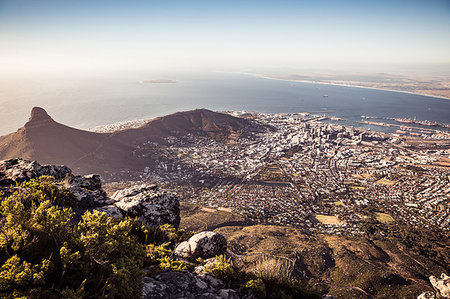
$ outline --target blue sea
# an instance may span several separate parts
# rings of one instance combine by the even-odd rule
[[[108,76],[59,77],[49,78],[0,79],[0,136],[15,131],[25,123],[33,106],[43,107],[57,121],[77,128],[86,129],[121,121],[151,118],[179,111],[201,108],[216,110],[243,110],[269,113],[310,112],[346,119],[339,124],[366,128],[379,131],[392,132],[396,128],[374,126],[361,124],[362,116],[397,118],[413,118],[441,123],[450,123],[450,100],[411,94],[362,88],[274,80],[233,73],[206,72],[204,73],[186,73],[180,74],[150,75],[145,73]],[[142,80],[169,79],[178,83],[142,83]]]

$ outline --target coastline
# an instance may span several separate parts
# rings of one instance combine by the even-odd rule
[[[393,92],[417,95],[441,99],[450,100],[450,97],[439,96],[421,93],[408,91],[397,90],[381,88],[363,86],[359,85],[345,84],[341,84],[328,82],[308,80],[290,79],[285,79],[273,77],[267,75],[263,75],[254,73],[238,72],[231,72],[233,73],[251,76],[271,80],[275,80],[288,82],[303,83],[317,84],[337,86],[348,87],[377,90]]]

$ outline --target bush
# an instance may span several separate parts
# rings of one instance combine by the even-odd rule
[[[152,264],[154,264],[158,262],[161,258],[168,257],[172,254],[172,250],[168,249],[169,244],[171,243],[164,243],[160,245],[150,244],[147,245],[145,251],[146,251],[147,263]]]
[[[68,190],[54,185],[52,179],[48,177],[41,178],[20,184],[15,192],[10,197],[0,196],[0,297],[11,298],[21,297],[38,298],[125,297],[139,297],[141,292],[141,280],[143,273],[139,270],[143,265],[145,256],[144,247],[133,233],[134,221],[127,219],[118,220],[96,211],[85,213],[79,223],[73,222],[74,195]]]
[[[260,279],[252,279],[241,285],[239,289],[239,293],[242,295],[248,294],[249,292],[261,297],[266,297],[266,293],[265,286],[264,282]]]
[[[181,271],[188,270],[192,266],[184,261],[174,260],[167,256],[164,257],[159,259],[158,258],[159,263],[159,267],[163,272],[166,271]]]
[[[211,273],[212,274],[217,278],[224,280],[228,280],[233,279],[236,273],[233,263],[229,257],[228,259],[223,255],[219,255],[221,256],[216,256],[217,261],[207,265],[205,269],[206,271]]]

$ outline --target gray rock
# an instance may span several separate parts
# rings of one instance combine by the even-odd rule
[[[204,265],[200,265],[194,268],[193,272],[199,277],[205,281],[210,285],[216,288],[222,288],[226,285],[225,284],[221,279],[216,278],[210,274],[206,271],[206,267],[211,264],[217,263],[219,261],[215,258],[209,258],[202,264]]]
[[[0,186],[8,186],[12,184],[18,183],[39,177],[45,175],[53,176],[57,180],[61,180],[65,178],[67,174],[71,174],[71,170],[66,166],[47,165],[41,166],[38,162],[34,161],[30,161],[21,159],[11,159],[7,160],[0,161]]]
[[[236,291],[232,289],[223,289],[219,291],[219,294],[220,298],[225,299],[238,299],[239,297]]]
[[[150,226],[157,226],[165,224],[171,224],[178,228],[180,221],[180,217],[179,200],[177,196],[158,190],[157,186],[153,184],[143,184],[118,191],[111,197],[115,202],[115,206],[121,210],[123,215],[133,217],[137,217],[137,219]]]
[[[96,210],[101,213],[105,213],[110,216],[112,216],[116,218],[120,218],[123,217],[122,213],[116,206],[112,205],[106,205],[108,206],[104,206],[95,208],[95,210]]]
[[[446,298],[450,298],[450,276],[449,276],[444,273],[442,273],[440,278],[434,276],[430,276],[429,279],[433,287],[436,291],[439,296]]]
[[[172,271],[168,272],[164,272],[155,276],[154,278],[144,277],[143,280],[143,288],[142,299],[160,298],[186,298],[190,299],[201,298],[209,298],[213,299],[228,298],[233,299],[239,297],[233,297],[233,290],[225,290],[214,288],[206,282],[192,273],[187,271],[179,272]],[[229,294],[226,298],[225,296]]]
[[[418,299],[437,299],[436,294],[434,292],[428,291],[426,292],[425,292],[421,294],[416,298]]]
[[[102,188],[101,180],[100,175],[92,174],[88,175],[82,176],[74,176],[70,177],[69,181],[68,181],[70,185],[77,186],[81,188],[82,188],[93,191],[101,190]]]
[[[85,210],[115,203],[112,200],[107,198],[106,193],[102,188],[100,176],[98,175],[75,176],[67,166],[45,165],[41,165],[35,161],[29,161],[21,159],[11,159],[0,161],[0,187],[4,185],[4,189],[9,189],[9,185],[37,178],[44,175],[51,176],[55,178],[57,184],[65,187],[73,193],[78,200],[76,213],[79,217]]]
[[[450,298],[450,276],[449,276],[444,273],[442,273],[440,277],[430,276],[429,279],[434,289],[434,292],[430,291],[427,291],[421,294],[416,298],[421,299],[429,299],[446,298]]]
[[[81,208],[89,208],[96,207],[113,204],[115,202],[107,197],[105,192],[102,188],[100,176],[91,174],[92,175],[80,176],[69,175],[64,185],[78,198],[78,206]]]
[[[142,296],[143,299],[158,298],[168,298],[167,287],[168,286],[164,283],[149,277],[144,277],[142,280],[143,283]]]
[[[193,261],[199,257],[205,259],[209,258],[225,253],[227,248],[227,242],[226,238],[222,235],[218,233],[210,231],[206,231],[194,235],[187,241],[182,242],[175,248],[174,252],[174,256],[184,259]]]
[[[103,190],[90,191],[86,189],[81,188],[77,186],[70,186],[66,188],[69,189],[74,194],[78,201],[78,207],[83,208],[88,208],[101,206],[109,203],[106,194]]]
[[[225,283],[220,279],[216,278],[213,276],[205,272],[203,272],[197,275],[210,285],[215,288],[221,288],[225,286]]]

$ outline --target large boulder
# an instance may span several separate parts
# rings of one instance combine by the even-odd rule
[[[107,198],[106,193],[102,188],[100,176],[91,174],[92,175],[79,176],[73,175],[71,171],[67,166],[47,165],[42,165],[35,161],[29,161],[21,159],[11,159],[0,161],[0,187],[7,191],[9,190],[11,185],[38,178],[41,176],[51,176],[55,178],[57,184],[63,186],[72,192],[78,200],[77,205],[77,215],[88,209],[112,204],[115,202]]]
[[[435,293],[431,291],[426,291],[428,292],[425,292],[421,294],[416,298],[418,299],[439,299],[437,298]]]
[[[88,175],[82,176],[72,176],[69,181],[70,184],[82,188],[93,191],[100,190],[101,190],[102,187],[100,175],[92,174]]]
[[[221,288],[224,286],[215,287],[196,275],[187,271],[179,272],[170,271],[161,273],[152,278],[148,277],[143,277],[143,290],[142,297],[143,299],[164,298],[184,298],[193,299],[200,298],[223,299],[232,299],[239,298],[235,290]]]
[[[113,205],[107,205],[105,206],[97,207],[94,209],[101,213],[105,213],[109,216],[111,216],[117,218],[122,218],[123,216],[123,215],[120,209]]]
[[[6,160],[0,161],[0,186],[8,186],[12,184],[19,183],[33,179],[45,175],[52,176],[57,180],[61,180],[65,178],[67,174],[71,174],[71,170],[67,166],[45,165],[41,165],[35,161],[31,161],[20,159],[10,159]]]
[[[177,196],[168,193],[164,191],[160,191],[156,185],[152,184],[142,184],[118,191],[110,198],[115,201],[115,206],[121,210],[122,214],[127,216],[134,217],[146,224],[150,226],[159,226],[165,224],[171,224],[178,228],[180,221],[180,215],[179,200]]]
[[[114,203],[114,201],[106,197],[106,193],[102,188],[100,176],[99,175],[89,174],[91,175],[80,176],[68,175],[66,179],[66,188],[70,190],[77,197],[78,201],[78,208],[90,208],[102,206],[107,205]]]
[[[440,296],[446,298],[450,298],[450,276],[449,276],[444,273],[442,273],[440,278],[434,276],[430,276],[429,279],[433,287]]]
[[[175,248],[174,252],[174,256],[180,258],[192,261],[199,257],[205,259],[213,257],[217,255],[224,254],[227,249],[227,242],[226,238],[222,235],[218,233],[210,231],[205,231],[194,235],[187,241],[182,242]]]
[[[421,299],[431,299],[446,298],[450,298],[450,276],[449,276],[444,273],[442,273],[440,277],[430,276],[429,279],[433,287],[435,292],[429,291],[425,292],[421,294],[416,298]]]

